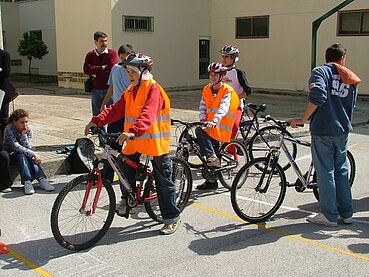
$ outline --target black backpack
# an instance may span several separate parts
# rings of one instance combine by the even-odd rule
[[[86,138],[78,138],[70,152],[70,153],[66,160],[68,161],[70,165],[70,169],[68,173],[68,174],[87,173],[91,170],[86,166],[86,162],[87,164],[91,164],[95,157],[94,153],[95,149],[94,144],[90,139]]]

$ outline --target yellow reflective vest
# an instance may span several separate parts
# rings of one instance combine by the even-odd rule
[[[170,133],[171,129],[170,118],[170,99],[162,87],[158,84],[162,96],[164,100],[164,108],[157,113],[156,118],[152,125],[143,135],[132,140],[128,140],[126,146],[122,151],[125,155],[133,154],[136,152],[147,155],[158,156],[169,153],[170,147]],[[124,98],[126,102],[125,114],[124,131],[128,133],[130,128],[136,121],[141,114],[142,110],[146,102],[148,94],[152,85],[157,83],[155,80],[151,79],[141,83],[137,93],[135,99],[131,93],[124,93]],[[126,92],[133,90],[133,86],[131,85],[127,88]]]
[[[214,119],[214,117],[220,106],[223,96],[231,92],[231,100],[230,107],[227,113],[221,120],[217,122],[216,127],[211,130],[205,130],[209,136],[218,141],[225,142],[229,142],[231,138],[232,129],[233,127],[239,103],[239,98],[237,94],[231,86],[227,84],[223,84],[218,91],[217,95],[214,99],[210,86],[210,85],[205,86],[202,93],[202,96],[205,102],[206,112],[206,120],[209,121]]]

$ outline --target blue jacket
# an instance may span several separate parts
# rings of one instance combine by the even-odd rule
[[[310,102],[318,106],[312,115],[310,121],[310,130],[312,135],[321,136],[336,136],[349,133],[352,129],[351,121],[354,107],[355,107],[357,95],[357,86],[345,84],[342,81],[335,65],[328,63],[327,64],[314,68],[311,76],[309,80],[309,86],[310,92],[308,98]]]

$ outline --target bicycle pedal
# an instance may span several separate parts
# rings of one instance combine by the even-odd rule
[[[312,184],[308,184],[307,187],[307,188],[311,189],[316,188],[318,187],[317,183],[310,183]]]

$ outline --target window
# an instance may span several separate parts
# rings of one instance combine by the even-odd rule
[[[126,31],[134,31],[149,32],[153,32],[153,22],[154,18],[153,17],[145,16],[127,16],[123,15],[123,30]]]
[[[254,17],[244,17],[236,18],[236,38],[268,38],[269,36],[269,16],[256,16]]]
[[[343,11],[338,13],[338,35],[369,35],[369,10],[359,10],[355,11]]]
[[[209,75],[207,69],[210,62],[210,39],[200,39],[199,42],[199,79],[207,79]]]
[[[42,31],[40,30],[36,30],[38,31],[31,31],[28,33],[33,34],[34,34],[38,40],[42,40]]]

